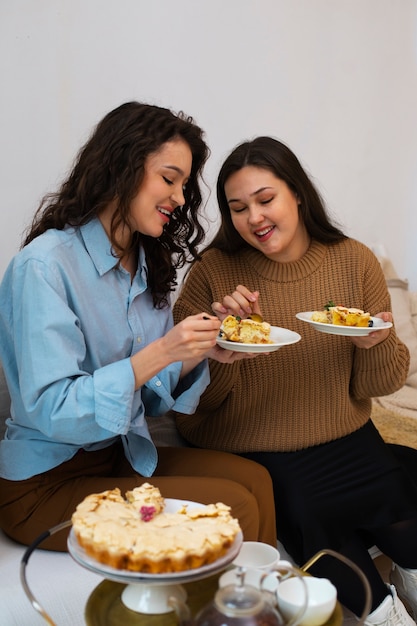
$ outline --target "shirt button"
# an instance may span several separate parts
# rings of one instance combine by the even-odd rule
[[[141,338],[139,335],[137,338],[137,343],[141,343]]]
[[[156,381],[156,386],[159,387],[161,386],[161,381],[157,380],[159,381]]]

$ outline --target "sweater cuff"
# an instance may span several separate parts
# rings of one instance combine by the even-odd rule
[[[396,391],[404,385],[407,379],[410,357],[408,349],[398,338],[395,332],[391,332],[387,339],[369,349],[356,348],[355,363],[355,369],[353,381],[353,385],[355,389],[355,396],[360,398],[369,397],[377,397],[391,394]]]

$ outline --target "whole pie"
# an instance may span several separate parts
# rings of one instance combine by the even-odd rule
[[[87,496],[77,507],[72,516],[73,531],[77,541],[87,554],[101,563],[120,569],[153,574],[177,572],[196,568],[209,564],[224,555],[232,545],[240,529],[239,522],[230,515],[230,507],[222,503],[190,506],[186,503],[178,505],[178,509],[173,512],[165,512],[165,501],[158,489],[146,482],[139,487],[127,492],[125,499],[118,488]]]

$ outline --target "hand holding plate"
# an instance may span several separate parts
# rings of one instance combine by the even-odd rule
[[[367,335],[362,337],[351,337],[352,343],[359,348],[364,349],[368,349],[373,347],[378,344],[387,339],[390,333],[390,328],[392,326],[393,318],[392,313],[388,312],[382,312],[375,315],[375,318],[381,319],[385,323],[390,323],[391,326],[388,328],[382,329],[379,331],[371,332]]]

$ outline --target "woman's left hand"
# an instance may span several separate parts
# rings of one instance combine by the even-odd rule
[[[368,335],[364,336],[357,336],[351,337],[352,343],[359,348],[366,349],[372,348],[383,341],[388,337],[390,333],[390,329],[386,329],[372,332]],[[393,317],[391,312],[382,312],[375,315],[377,317],[381,319],[385,322],[393,322]]]
[[[216,345],[208,352],[207,357],[212,359],[221,363],[229,364],[239,360],[251,358],[256,358],[260,353],[239,352],[231,350],[227,350],[220,347],[221,346]],[[269,353],[262,352],[263,356],[264,355]]]

